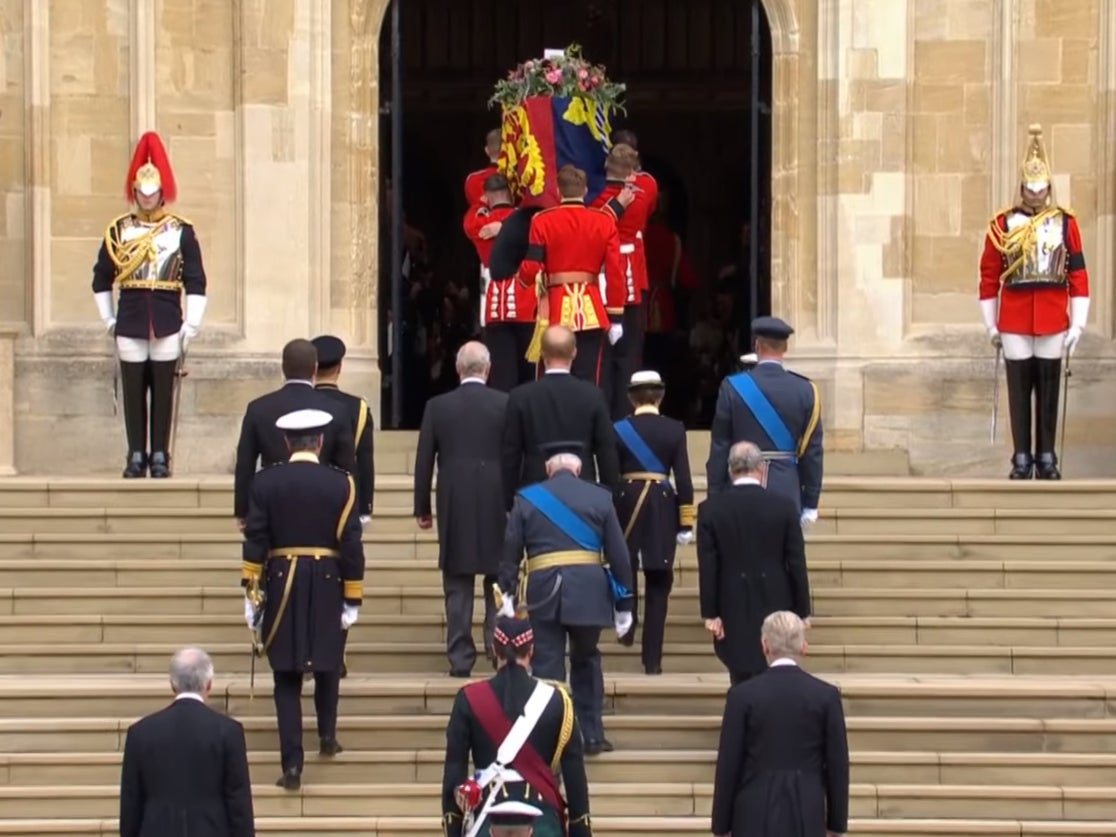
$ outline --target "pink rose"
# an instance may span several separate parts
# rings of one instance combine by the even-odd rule
[[[577,74],[579,79],[583,81],[589,77],[589,72],[585,69],[580,69]]]
[[[596,86],[600,84],[600,79],[599,77],[595,75],[591,77],[591,85],[595,87]]]
[[[561,71],[557,69],[552,69],[545,74],[545,77],[548,82],[552,84],[556,84],[560,82],[562,77]]]
[[[525,71],[530,71],[534,69],[535,65],[534,61],[529,60],[523,65]]]

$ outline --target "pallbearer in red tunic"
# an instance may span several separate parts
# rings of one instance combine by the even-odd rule
[[[518,274],[494,280],[490,268],[490,261],[494,243],[506,219],[514,213],[508,181],[502,174],[491,174],[484,181],[484,202],[470,207],[464,218],[464,233],[473,242],[481,262],[481,299],[480,322],[483,329],[483,339],[490,352],[492,365],[489,384],[504,392],[535,378],[535,365],[525,358],[534,332],[537,304],[535,282],[523,282]]]
[[[595,206],[604,207],[615,214],[620,238],[620,252],[625,284],[625,297],[623,319],[623,336],[612,350],[605,379],[607,383],[606,391],[614,421],[618,420],[632,412],[626,389],[631,376],[642,363],[645,318],[642,302],[648,288],[647,266],[643,246],[643,233],[657,204],[657,184],[649,175],[641,178],[647,186],[636,185],[636,180],[640,178],[638,153],[628,144],[613,145],[606,161],[606,188],[594,202]]]
[[[502,134],[501,129],[494,129],[486,133],[485,152],[490,164],[484,168],[472,172],[465,178],[464,189],[467,206],[472,207],[481,203],[485,192],[485,182],[488,177],[499,172],[497,164],[500,155]]]
[[[1004,353],[1014,451],[1011,479],[1060,479],[1055,443],[1063,351],[1073,353],[1086,325],[1089,308],[1089,286],[1079,226],[1071,210],[1058,206],[1053,198],[1051,173],[1043,145],[1041,126],[1032,125],[1026,158],[1022,166],[1020,192],[1016,205],[997,214],[990,223],[980,264],[980,301],[983,320],[993,344]],[[1032,392],[1034,396],[1035,428],[1032,448]]]
[[[577,353],[570,373],[599,385],[606,343],[615,344],[623,335],[624,278],[620,260],[619,237],[614,215],[609,211],[584,206],[587,189],[585,172],[572,166],[564,166],[558,173],[558,185],[562,200],[559,206],[540,211],[531,220],[527,255],[520,267],[520,277],[538,282],[539,302],[535,334],[529,358],[537,361],[537,343],[548,325],[564,325],[576,333]]]

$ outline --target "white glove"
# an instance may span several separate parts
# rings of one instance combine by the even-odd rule
[[[1001,346],[1001,340],[1000,333],[997,326],[998,306],[998,300],[994,298],[980,301],[982,319],[992,345],[998,348]]]
[[[1071,324],[1063,345],[1069,353],[1073,354],[1086,327],[1090,303],[1089,297],[1071,297],[1070,301],[1071,313]]]
[[[608,330],[608,338],[611,345],[615,345],[623,336],[623,325],[618,323],[610,326]]]
[[[111,291],[104,291],[94,294],[95,301],[101,321],[105,325],[106,331],[111,332],[117,322],[113,310],[113,296]]]
[[[370,515],[363,515],[359,517],[362,527],[367,527],[370,523],[372,519]]]
[[[818,511],[815,509],[803,509],[801,513],[800,522],[801,526],[805,529],[811,524],[817,521],[818,517]]]
[[[1078,343],[1084,330],[1076,326],[1072,326],[1068,331],[1064,340],[1064,348],[1072,355],[1075,351]]]
[[[497,617],[514,618],[515,614],[515,610],[513,597],[509,595],[504,595],[500,606],[497,611]]]
[[[186,299],[186,309],[183,324],[180,333],[183,349],[185,349],[189,342],[197,336],[201,327],[207,305],[207,297],[199,294],[187,294]]]
[[[618,638],[623,638],[631,630],[633,622],[633,614],[630,612],[624,612],[614,611],[614,625]]]
[[[692,543],[694,539],[694,535],[692,530],[684,530],[678,532],[676,536],[676,541],[678,545],[688,545]]]
[[[246,597],[244,601],[244,615],[246,623],[249,629],[254,629],[257,610],[251,601]]]
[[[343,608],[341,616],[341,624],[342,630],[347,630],[358,621],[359,607],[345,604]]]

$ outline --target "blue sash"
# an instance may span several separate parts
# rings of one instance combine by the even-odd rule
[[[602,548],[602,539],[599,533],[551,492],[541,482],[521,489],[519,493],[553,523],[560,530],[583,549],[587,551],[599,552]]]
[[[614,427],[618,435],[638,462],[643,471],[654,473],[668,474],[668,470],[658,458],[636,430],[629,419],[624,419],[615,423]]]
[[[791,453],[796,453],[797,445],[794,437],[779,414],[749,374],[745,373],[729,376],[729,382],[770,439],[775,450]]]

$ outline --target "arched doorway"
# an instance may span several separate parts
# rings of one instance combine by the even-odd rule
[[[401,6],[403,117],[402,195],[408,248],[418,247],[422,255],[408,264],[404,310],[402,428],[417,427],[426,398],[455,384],[452,353],[470,335],[477,288],[476,257],[460,230],[466,203],[461,185],[467,173],[486,164],[482,149],[484,132],[499,125],[499,113],[485,106],[494,82],[521,60],[576,41],[593,61],[607,64],[611,76],[628,84],[627,113],[617,124],[636,131],[646,168],[656,175],[664,192],[662,221],[680,236],[697,286],[678,289],[679,325],[670,343],[668,381],[673,399],[667,410],[693,427],[708,426],[718,382],[747,348],[749,319],[771,310],[771,164],[772,38],[767,16],[758,0],[759,56],[752,56],[752,0],[692,0],[684,5],[664,0],[555,0],[546,4],[502,4],[492,0],[409,0]],[[388,366],[391,253],[390,226],[381,227],[380,356]],[[384,101],[390,101],[392,73],[391,27],[385,23],[380,34],[380,91]],[[384,108],[380,128],[380,165],[383,172],[391,171],[391,108]],[[748,248],[757,243],[755,311],[749,290],[753,264]],[[384,426],[391,427],[391,390],[384,389]],[[758,107],[752,100],[753,66],[758,66]],[[755,144],[751,124],[754,113],[758,118]],[[385,188],[380,206],[389,207]]]

